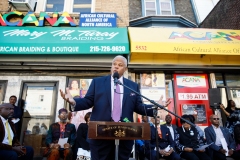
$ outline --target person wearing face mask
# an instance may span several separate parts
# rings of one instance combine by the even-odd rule
[[[66,90],[66,95],[61,89],[60,91],[61,97],[70,104],[72,111],[86,110],[87,109],[92,108],[92,112],[91,116],[90,121],[105,121],[124,122],[124,118],[133,123],[133,113],[135,112],[142,115],[153,116],[153,112],[152,105],[147,105],[142,102],[142,98],[138,95],[134,93],[130,90],[118,84],[115,86],[113,77],[112,76],[118,74],[119,75],[118,80],[126,86],[138,92],[140,92],[138,84],[127,79],[122,76],[127,69],[127,59],[124,57],[119,55],[114,58],[112,62],[111,71],[111,75],[95,78],[93,79],[86,94],[84,98],[75,98],[74,100],[70,93],[68,87]],[[91,153],[91,160],[110,160],[115,159],[115,141],[113,140],[88,139],[89,144]],[[128,160],[131,154],[132,149],[134,141],[132,140],[120,140],[119,143],[118,160]],[[165,103],[165,108],[170,102],[169,98]],[[158,103],[162,105],[162,96]],[[114,90],[115,87],[117,88]]]
[[[61,121],[52,124],[49,128],[48,133],[46,137],[46,144],[48,148],[44,151],[44,156],[47,157],[48,160],[57,160],[61,157],[62,158],[64,158],[64,160],[72,160],[73,153],[72,150],[72,146],[74,145],[76,136],[76,130],[74,125],[68,122],[67,121],[68,115],[68,111],[64,108],[63,108],[59,110],[59,114],[58,116],[60,120]],[[68,138],[67,143],[66,143],[61,147],[58,143],[58,142],[60,138]]]
[[[177,128],[176,130],[175,139],[176,146],[180,154],[181,158],[183,158],[187,160],[211,160],[209,156],[206,154],[205,149],[198,150],[198,148],[202,146],[203,144],[203,142],[201,138],[200,137],[199,133],[196,128],[191,126],[190,124],[186,123],[183,119],[190,121],[191,121],[191,117],[188,115],[183,115],[182,118],[184,118],[180,120],[180,122],[182,125],[182,126]]]

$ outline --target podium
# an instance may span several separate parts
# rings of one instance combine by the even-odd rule
[[[148,123],[136,123],[116,122],[112,122],[94,121],[90,121],[89,123],[88,134],[88,138],[91,139],[98,139],[115,140],[115,147],[116,145],[115,152],[115,160],[119,159],[118,158],[118,154],[119,140],[134,140],[139,139],[146,140],[150,140],[150,135],[151,133],[150,128],[150,124]]]

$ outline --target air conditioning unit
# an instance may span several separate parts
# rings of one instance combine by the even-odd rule
[[[10,4],[18,11],[34,11],[37,0],[9,0]]]

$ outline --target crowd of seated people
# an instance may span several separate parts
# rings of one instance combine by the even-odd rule
[[[198,125],[192,126],[186,122],[188,121],[195,123],[195,117],[191,115],[182,115],[182,119],[180,120],[181,125],[177,127],[176,125],[172,124],[172,115],[166,115],[165,119],[166,123],[161,126],[159,116],[152,118],[146,116],[142,116],[142,123],[149,123],[151,130],[151,140],[136,140],[136,149],[138,153],[137,160],[155,160],[158,153],[158,157],[168,160],[178,160],[182,159],[187,160],[226,160],[228,156],[233,159],[238,160],[240,155],[238,143],[240,140],[240,134],[236,135],[236,133],[240,133],[240,128],[236,114],[239,110],[234,108],[235,106],[233,101],[229,101],[229,108],[223,109],[226,107],[221,106],[228,118],[227,127],[220,127],[220,117],[214,114],[209,117],[210,125],[203,130]],[[89,123],[91,112],[87,113],[84,118],[87,123],[81,123],[77,129],[68,122],[66,122],[68,110],[62,109],[59,112],[59,116],[60,122],[54,123],[60,127],[58,127],[60,131],[66,129],[70,129],[69,135],[61,135],[62,131],[57,137],[58,140],[61,136],[69,138],[67,143],[62,148],[58,145],[54,143],[53,137],[49,138],[49,135],[57,135],[52,133],[54,127],[50,125],[48,133],[47,144],[51,149],[47,156],[47,159],[56,159],[60,157],[67,159],[76,159],[78,147],[88,151],[90,150],[87,140],[88,123]],[[222,139],[224,139],[227,145],[226,149],[222,144]],[[158,152],[156,146],[156,138],[158,138]],[[61,124],[62,121],[65,125],[65,128]],[[205,149],[205,145],[209,145]]]
[[[165,120],[166,124],[162,125],[159,127],[155,127],[155,118],[151,118],[151,121],[147,121],[143,123],[150,123],[151,131],[151,141],[143,140],[139,144],[139,140],[136,141],[136,145],[139,146],[141,145],[143,147],[137,147],[137,152],[139,152],[141,156],[137,156],[139,160],[156,160],[156,154],[159,154],[159,158],[163,158],[169,160],[175,160],[179,159],[188,160],[227,160],[228,156],[235,160],[239,160],[240,154],[239,150],[238,141],[240,141],[240,135],[234,135],[234,133],[240,133],[240,128],[235,128],[239,126],[235,124],[232,134],[229,130],[229,128],[221,127],[220,124],[220,117],[214,114],[208,117],[211,124],[203,130],[198,126],[192,126],[185,121],[180,119],[181,126],[177,127],[171,123],[172,119],[170,115],[166,115]],[[190,115],[182,115],[182,118],[193,123],[194,124],[195,120],[194,116]],[[158,143],[159,150],[157,153],[156,148],[156,133],[159,135],[158,139],[159,145]],[[227,148],[222,144],[225,140]],[[170,134],[172,137],[166,139]],[[157,116],[156,120],[159,121]],[[169,145],[170,147],[170,153],[169,150]],[[238,139],[234,138],[237,137]]]

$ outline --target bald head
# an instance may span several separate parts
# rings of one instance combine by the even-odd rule
[[[0,105],[0,114],[3,118],[7,119],[12,117],[14,112],[14,106],[12,104],[8,103],[4,103]]]
[[[214,115],[214,114],[210,116],[210,121],[212,124],[213,125],[217,127],[218,127],[220,123],[220,119],[218,115]]]

